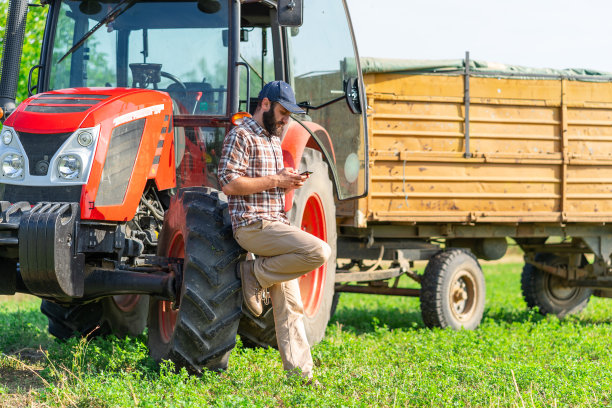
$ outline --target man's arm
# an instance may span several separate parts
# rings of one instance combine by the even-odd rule
[[[285,168],[274,175],[253,178],[244,176],[235,178],[228,183],[222,186],[222,191],[227,195],[247,195],[256,193],[278,187],[287,190],[298,188],[302,186],[307,177],[306,175],[300,175],[291,168]]]

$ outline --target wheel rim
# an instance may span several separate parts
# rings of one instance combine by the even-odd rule
[[[118,309],[119,309],[123,312],[130,312],[134,310],[138,304],[140,299],[140,295],[132,294],[127,295],[117,295],[112,297],[113,300]]]
[[[451,283],[449,294],[449,302],[451,311],[456,319],[462,321],[469,320],[475,311],[476,300],[478,295],[476,283],[472,274],[465,270],[460,270]]]
[[[323,290],[325,285],[327,262],[320,267],[306,274],[299,278],[299,283],[301,296],[304,308],[304,312],[307,316],[311,316],[315,315],[319,308],[323,297]],[[327,242],[327,235],[325,213],[321,199],[318,195],[314,194],[308,198],[305,206],[301,224],[301,229]]]
[[[175,329],[178,311],[173,309],[171,301],[158,301],[158,311],[159,331],[161,339],[164,343],[168,343],[170,340]],[[168,253],[168,257],[180,258],[184,258],[185,249],[183,236],[179,231],[172,238]]]
[[[569,287],[564,284],[563,279],[553,275],[547,274],[548,280],[547,278],[546,286],[551,297],[558,302],[567,302],[572,300],[576,295],[578,288],[573,287]]]

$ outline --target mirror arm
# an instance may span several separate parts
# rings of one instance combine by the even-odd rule
[[[35,70],[39,70],[43,68],[43,65],[36,65],[30,69],[28,76],[27,88],[28,92],[28,97],[32,96],[34,94],[34,90],[38,91],[38,85],[32,86],[32,79],[33,73]]]
[[[317,106],[313,106],[307,101],[301,102],[297,104],[300,107],[307,110],[307,111],[311,109],[313,110],[317,110],[325,107],[337,102],[346,98],[346,95],[343,95],[339,97],[329,101]]]

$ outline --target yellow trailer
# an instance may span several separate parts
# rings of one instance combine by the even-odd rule
[[[591,295],[608,296],[611,288],[612,220],[612,74],[580,70],[542,70],[470,61],[411,61],[363,59],[361,63],[367,98],[369,143],[369,192],[366,198],[338,205],[340,237],[337,256],[352,259],[351,268],[365,259],[392,260],[397,264],[385,275],[374,270],[352,272],[347,268],[337,272],[337,291],[420,296],[424,321],[431,326],[476,328],[484,310],[484,282],[476,258],[500,259],[506,252],[508,238],[514,239],[527,254],[521,287],[528,305],[561,316],[584,309]],[[419,292],[390,286],[385,279],[405,272],[423,284]],[[411,260],[430,260],[424,275],[415,275],[409,269]]]

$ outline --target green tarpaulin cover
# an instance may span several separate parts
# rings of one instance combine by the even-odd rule
[[[535,68],[474,60],[470,60],[469,67],[471,74],[489,76],[529,78],[536,79],[548,78],[553,79],[565,78],[574,80],[591,81],[612,81],[612,72],[609,72],[578,68],[568,69]],[[360,59],[363,74],[372,73],[394,73],[417,74],[427,73],[436,74],[463,74],[465,70],[465,60],[456,59],[452,60],[408,60],[364,57]]]

